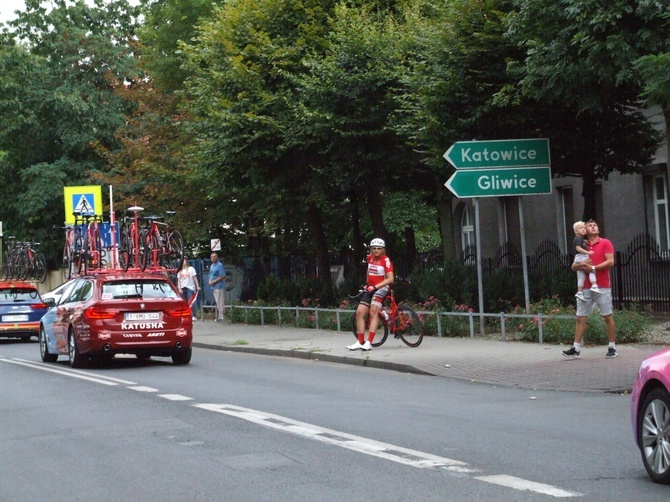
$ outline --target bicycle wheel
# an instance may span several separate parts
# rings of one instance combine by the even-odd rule
[[[91,268],[95,268],[99,269],[102,268],[102,254],[103,256],[102,240],[100,234],[99,229],[96,224],[92,232],[91,238],[91,242],[89,243],[90,249],[89,248],[91,262],[90,263]]]
[[[64,248],[63,252],[62,269],[61,267],[62,272],[63,280],[66,281],[72,278],[73,273],[73,249],[69,242],[67,242]]]
[[[417,347],[421,344],[423,337],[423,325],[417,313],[411,308],[405,305],[398,306],[398,308],[395,320],[395,333],[399,335],[403,342],[410,347]]]
[[[130,264],[134,257],[132,254],[132,250],[133,246],[131,241],[128,227],[124,224],[121,228],[120,232],[119,253],[118,258],[119,262],[119,266],[123,271],[127,271],[130,266]]]
[[[388,336],[388,326],[382,317],[380,316],[379,320],[379,324],[374,338],[371,344],[374,347],[378,347],[382,345],[386,340]],[[351,324],[352,332],[355,338],[358,339],[357,328],[356,312],[353,312],[351,320]],[[366,313],[366,328],[369,324],[369,317]],[[366,340],[368,335],[366,334]]]
[[[11,277],[11,264],[10,257],[8,253],[5,253],[2,268],[2,275],[4,280],[9,280]]]
[[[152,261],[151,256],[154,243],[150,243],[151,239],[147,229],[141,229],[139,237],[139,265],[141,270],[145,271],[147,267]]]
[[[184,243],[181,234],[177,231],[172,231],[165,236],[166,240],[166,246],[165,251],[161,256],[161,266],[166,267],[164,268],[179,270],[184,257]]]
[[[40,283],[44,283],[46,279],[47,272],[47,268],[45,256],[41,252],[37,252],[34,256],[34,266],[33,270],[34,274],[34,279]]]
[[[85,255],[84,240],[80,232],[76,232],[74,240],[73,264],[72,270],[74,275],[80,275],[85,272]]]
[[[25,281],[31,273],[32,267],[31,260],[26,250],[24,249],[18,257],[18,264],[16,267],[16,276],[18,280]]]

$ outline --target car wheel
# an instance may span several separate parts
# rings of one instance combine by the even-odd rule
[[[70,366],[74,368],[81,368],[85,366],[86,360],[79,351],[76,340],[76,336],[72,330],[70,330],[68,338],[68,343],[70,362]]]
[[[25,343],[30,342],[31,337],[30,335],[26,335],[21,337],[21,341]]]
[[[39,339],[40,352],[41,358],[43,362],[56,362],[58,358],[58,354],[52,354],[48,352],[48,346],[46,338],[46,334],[44,330],[43,326],[40,326]]]
[[[665,484],[670,484],[670,395],[665,388],[656,388],[649,393],[644,400],[641,409],[641,414],[638,418],[638,441],[645,469],[654,482]]]
[[[189,364],[191,359],[192,351],[191,347],[187,349],[183,349],[177,352],[172,355],[172,360],[174,364],[179,365],[184,365]]]

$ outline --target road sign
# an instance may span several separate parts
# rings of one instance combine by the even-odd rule
[[[543,166],[539,167],[492,169],[457,170],[444,185],[457,197],[478,197],[511,196],[545,194],[550,194],[552,191],[550,166]]]
[[[455,142],[443,156],[457,169],[473,169],[498,167],[505,168],[547,166],[551,165],[548,139],[509,139],[505,140]]]
[[[71,187],[64,187],[65,219],[66,224],[75,224],[75,219],[72,213],[77,212],[86,215],[103,215],[102,190],[102,186],[73,186]]]

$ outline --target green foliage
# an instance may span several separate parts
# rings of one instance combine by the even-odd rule
[[[539,340],[539,324],[541,319],[544,343],[569,344],[573,342],[575,326],[574,306],[565,307],[556,296],[545,298],[538,302],[531,305],[530,313],[535,317],[520,320],[509,318],[508,329],[512,335],[524,341],[535,342]],[[634,310],[614,310],[613,317],[616,328],[617,343],[638,343],[643,339],[649,328],[651,321],[647,315]],[[599,345],[606,344],[608,339],[604,321],[599,311],[595,309],[588,318],[584,340],[586,344]],[[510,313],[525,314],[524,309],[520,307],[513,308]],[[543,317],[545,316],[570,316],[566,319]],[[536,314],[543,314],[539,318]]]

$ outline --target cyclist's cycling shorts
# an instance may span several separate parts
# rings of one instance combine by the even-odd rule
[[[388,286],[384,286],[373,293],[369,292],[364,292],[359,303],[360,303],[369,307],[371,303],[380,307],[381,308],[383,301],[389,290]]]

